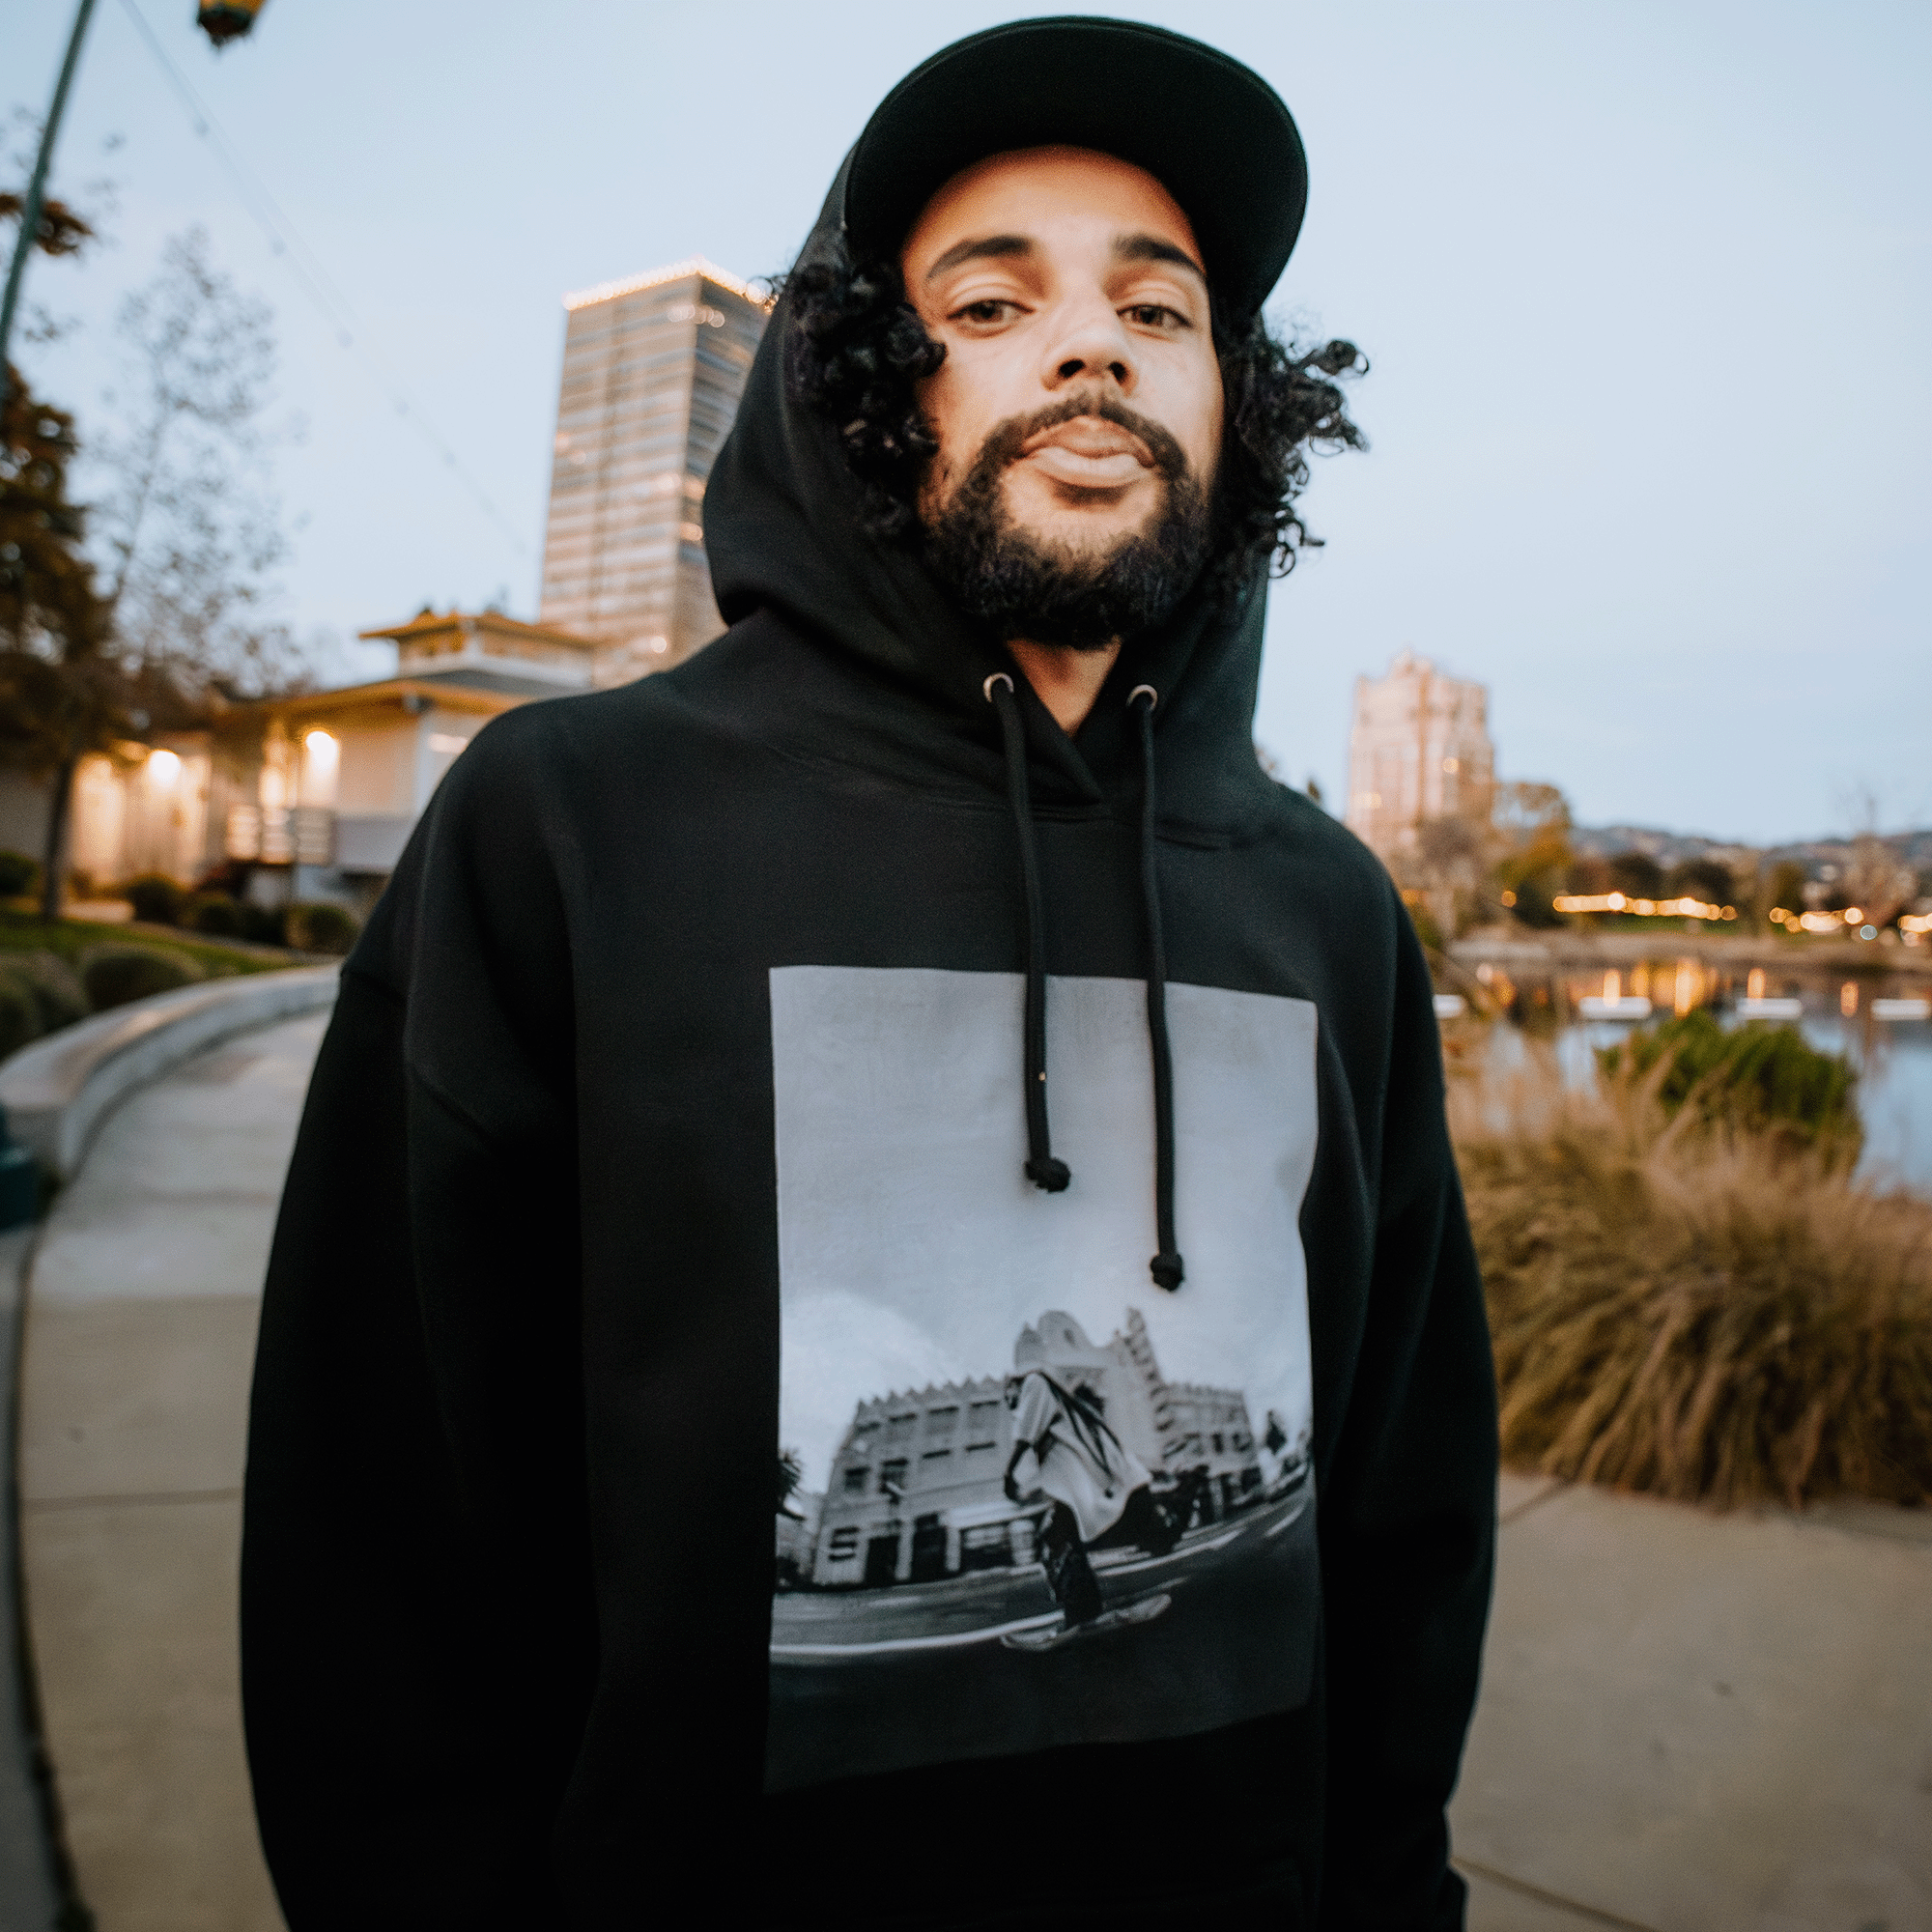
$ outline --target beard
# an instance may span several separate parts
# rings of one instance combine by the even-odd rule
[[[1110,396],[1071,396],[1029,416],[1009,418],[990,433],[958,488],[925,522],[925,560],[971,617],[1002,640],[1016,639],[1081,651],[1098,650],[1165,622],[1199,579],[1210,547],[1210,514],[1208,492],[1172,434]],[[1041,538],[1014,523],[1004,494],[1006,472],[1037,432],[1082,415],[1103,418],[1141,438],[1165,483],[1163,502],[1141,528],[1094,553]]]

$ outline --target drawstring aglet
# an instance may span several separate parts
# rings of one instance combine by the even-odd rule
[[[1152,1257],[1150,1264],[1150,1273],[1156,1285],[1170,1293],[1177,1291],[1184,1279],[1184,1264],[1179,1253],[1163,1252]]]
[[[1025,1176],[1038,1188],[1050,1194],[1065,1191],[1069,1184],[1071,1177],[1067,1164],[1059,1158],[1050,1154],[1041,1158],[1029,1158],[1024,1165]]]

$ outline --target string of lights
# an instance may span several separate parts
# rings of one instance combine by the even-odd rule
[[[135,0],[121,1],[185,110],[196,134],[211,147],[243,204],[310,303],[331,330],[339,347],[358,360],[398,414],[409,419],[422,439],[441,459],[521,556],[529,555],[528,545],[510,525],[407,388],[371,347],[349,303],[297,228],[238,152],[230,138],[170,58]]]

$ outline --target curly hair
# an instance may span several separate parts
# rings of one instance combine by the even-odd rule
[[[783,280],[790,313],[785,370],[794,396],[833,425],[865,496],[865,525],[875,536],[912,541],[920,531],[919,494],[938,441],[918,405],[916,384],[939,369],[947,350],[929,337],[905,294],[899,269],[889,262],[854,263],[842,258],[801,266]],[[1308,450],[1366,449],[1367,439],[1349,415],[1338,380],[1366,372],[1368,362],[1353,343],[1338,339],[1300,352],[1274,336],[1259,314],[1244,324],[1230,324],[1220,301],[1209,296],[1212,335],[1224,389],[1224,442],[1213,494],[1211,540],[1202,579],[1217,603],[1236,600],[1260,567],[1286,576],[1300,550],[1321,546],[1294,507],[1309,479]]]

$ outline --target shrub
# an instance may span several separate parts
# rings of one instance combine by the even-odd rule
[[[38,888],[41,872],[40,865],[27,855],[13,850],[0,850],[0,899],[23,896],[33,894]]]
[[[71,967],[56,953],[39,951],[0,954],[0,1059],[50,1032],[84,1018],[91,1009],[84,987]]]
[[[30,988],[21,976],[12,969],[11,962],[0,962],[0,1062],[38,1038],[43,1030],[40,1023],[37,1004]]]
[[[1492,1318],[1505,1460],[1561,1477],[1721,1505],[1777,1496],[1793,1504],[1842,1492],[1908,1504],[1932,1498],[1932,1203],[1860,1186],[1819,1152],[1796,1152],[1775,1133],[1697,1131],[1693,1110],[1665,1111],[1652,1079],[1624,1070],[1594,1096],[1565,1094],[1547,1054],[1529,1093],[1504,1096],[1463,1082],[1452,1096],[1459,1153]]]
[[[199,893],[189,899],[184,908],[181,923],[192,930],[213,937],[243,937],[245,929],[245,910],[227,895],[219,893]]]
[[[242,936],[255,943],[278,946],[285,944],[288,908],[281,906],[266,907],[242,900],[240,905],[242,921]]]
[[[33,951],[0,955],[6,967],[23,980],[36,1003],[43,1032],[53,1031],[86,1017],[91,1009],[83,982],[71,962],[51,951]]]
[[[103,1010],[195,981],[204,977],[192,956],[172,948],[126,945],[97,947],[82,955],[81,979],[95,1010]]]
[[[1752,1024],[1727,1033],[1709,1013],[1700,1009],[1633,1034],[1625,1042],[1600,1050],[1599,1063],[1608,1076],[1648,1079],[1666,1117],[1688,1106],[1700,1123],[1771,1137],[1784,1146],[1812,1148],[1829,1160],[1848,1168],[1855,1164],[1863,1140],[1856,1106],[1857,1073],[1843,1058],[1812,1048],[1794,1027]]]
[[[353,914],[343,907],[327,902],[298,903],[288,909],[285,930],[287,944],[296,951],[332,954],[346,954],[359,932],[359,923]]]
[[[130,880],[121,890],[120,895],[131,905],[136,920],[149,923],[175,924],[178,921],[186,895],[178,882],[162,874],[148,874]]]

